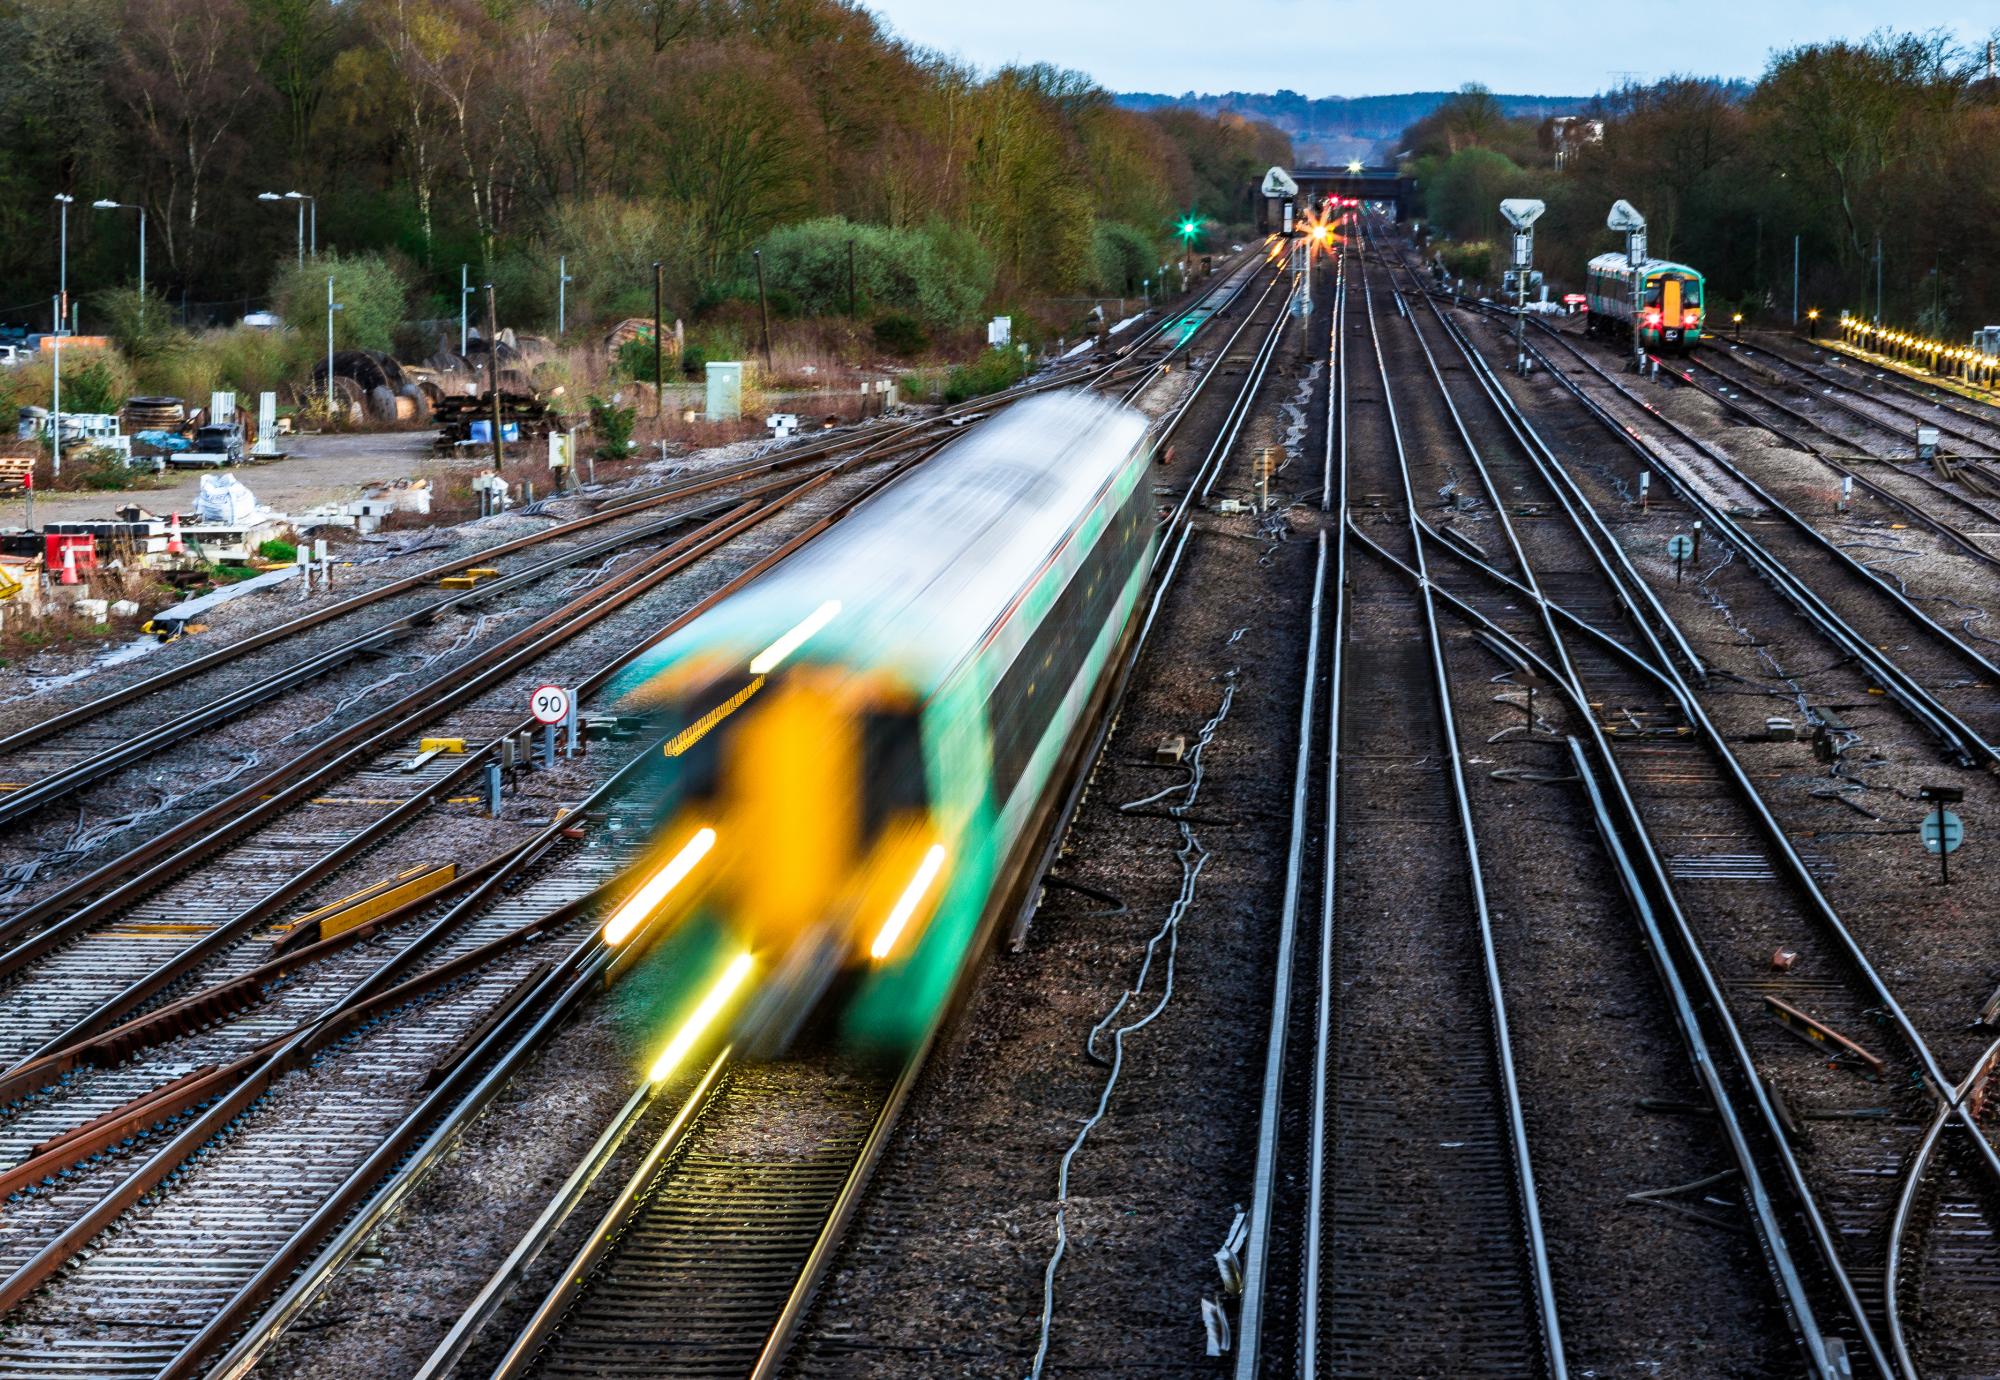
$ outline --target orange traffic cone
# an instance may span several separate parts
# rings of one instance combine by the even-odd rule
[[[167,547],[167,553],[172,554],[182,554],[184,550],[180,529],[180,517],[176,511],[171,516]]]
[[[74,546],[66,544],[62,547],[63,560],[60,583],[64,585],[74,585],[78,583],[78,577],[76,567],[76,554]]]

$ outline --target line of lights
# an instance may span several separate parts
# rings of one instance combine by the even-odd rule
[[[827,625],[842,610],[839,600],[827,600],[749,662],[749,669],[753,675],[766,675],[777,667],[811,637]]]
[[[659,1083],[669,1076],[681,1063],[700,1038],[715,1021],[748,978],[754,963],[753,955],[746,951],[736,955],[652,1065],[648,1075],[650,1082]]]
[[[615,947],[623,943],[664,901],[714,846],[717,836],[713,828],[703,827],[659,871],[655,873],[619,907],[604,927],[603,938],[606,944]]]
[[[2000,357],[1974,348],[1948,345],[1944,342],[1886,328],[1843,313],[1840,322],[1843,329],[1852,333],[1863,341],[1871,341],[1877,347],[1937,355],[1940,359],[1964,363],[1977,362],[1989,367],[2000,365]]]
[[[878,961],[886,959],[907,927],[919,904],[941,870],[946,859],[946,851],[942,844],[933,844],[926,852],[915,873],[896,902],[870,946],[871,957]]]

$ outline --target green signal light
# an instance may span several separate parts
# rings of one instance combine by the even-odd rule
[[[1178,232],[1184,239],[1192,239],[1199,231],[1199,222],[1193,219],[1185,219],[1179,224]]]

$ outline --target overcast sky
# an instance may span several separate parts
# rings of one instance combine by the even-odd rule
[[[1117,91],[1272,91],[1286,87],[1312,97],[1446,89],[1476,80],[1502,92],[1575,95],[1677,74],[1755,77],[1773,49],[1835,37],[1860,37],[1887,23],[1903,29],[1946,28],[1963,43],[1983,45],[1997,16],[1991,3],[1776,0],[1683,0],[1672,6],[1559,3],[1555,0],[1448,0],[1419,6],[1345,0],[875,0],[863,0],[904,38],[989,69],[1012,62],[1047,61],[1085,71]],[[1673,22],[1648,24],[1628,55],[1616,54],[1599,21],[1620,12]]]

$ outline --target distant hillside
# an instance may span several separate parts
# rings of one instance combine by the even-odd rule
[[[1342,97],[1308,98],[1287,89],[1272,93],[1124,93],[1115,97],[1120,105],[1137,110],[1180,106],[1212,115],[1225,110],[1270,123],[1291,136],[1300,163],[1335,162],[1368,155],[1382,145],[1386,153],[1404,129],[1431,113],[1451,92],[1436,91],[1348,98]],[[1519,95],[1495,94],[1507,115],[1544,117],[1578,111],[1594,98],[1581,96]]]

